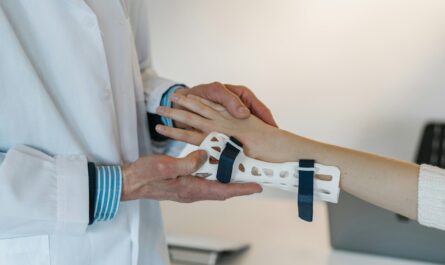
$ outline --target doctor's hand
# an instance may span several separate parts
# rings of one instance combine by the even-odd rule
[[[179,89],[175,92],[182,95],[195,95],[221,105],[225,107],[230,114],[235,118],[240,119],[245,119],[249,118],[251,113],[268,124],[277,127],[277,125],[268,107],[257,98],[254,93],[244,86],[224,84],[217,82],[199,85],[188,89],[186,88]],[[190,128],[187,124],[176,121],[175,124],[177,128]],[[173,103],[174,108],[182,109],[182,106]]]
[[[123,179],[122,200],[144,199],[169,200],[180,202],[191,202],[203,200],[224,200],[231,197],[251,194],[263,191],[260,185],[251,183],[243,184],[238,183],[234,184],[223,184],[218,182],[206,180],[198,177],[190,176],[206,161],[207,157],[206,151],[198,150],[183,158],[176,158],[164,155],[153,155],[142,157],[134,162],[123,166]]]
[[[210,132],[216,131],[237,138],[243,145],[244,152],[250,157],[270,162],[287,162],[296,160],[295,150],[300,147],[290,148],[295,145],[295,138],[300,138],[288,132],[272,126],[264,122],[253,115],[245,119],[239,119],[235,118],[222,106],[202,98],[191,95],[184,96],[179,94],[172,94],[171,101],[183,107],[183,109],[160,107],[157,110],[157,114],[171,119],[189,124],[193,129],[185,129],[169,127],[158,124],[155,130],[160,134],[176,140],[186,142],[195,145],[200,145]]]

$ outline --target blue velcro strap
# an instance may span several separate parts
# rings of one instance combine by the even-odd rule
[[[230,183],[233,168],[234,162],[236,158],[240,151],[240,150],[233,145],[229,142],[227,142],[226,146],[222,152],[220,157],[216,176],[217,180],[223,183]],[[240,142],[235,139],[236,138],[231,137],[230,139],[236,144],[240,144],[238,145],[241,146]]]
[[[314,182],[314,168],[315,160],[299,160],[299,167],[303,169],[309,169],[307,170],[299,170],[299,176],[298,199],[298,205],[299,217],[305,221],[312,222],[313,218],[313,204]]]

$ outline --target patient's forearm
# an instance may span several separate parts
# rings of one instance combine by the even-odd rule
[[[364,152],[357,151],[332,145],[322,143],[288,133],[283,131],[284,136],[291,138],[294,145],[290,147],[292,156],[297,159],[308,158],[314,159],[319,163],[338,167],[341,171],[341,189],[370,203],[413,219],[417,219],[417,195],[419,166],[415,164],[392,159]]]
[[[336,166],[341,170],[341,188],[345,191],[376,205],[401,214],[413,219],[417,219],[417,192],[419,167],[417,165],[378,156],[371,154],[325,144],[301,137],[268,125],[252,115],[248,118],[242,120],[234,118],[212,102],[203,103],[202,99],[190,97],[179,96],[172,100],[183,107],[191,110],[192,112],[174,109],[158,109],[158,113],[168,118],[188,124],[198,130],[191,132],[158,125],[158,132],[166,136],[194,144],[201,143],[205,136],[212,131],[217,131],[235,137],[243,143],[246,154],[253,158],[270,162],[281,162],[296,161],[300,159],[313,159],[322,164]]]

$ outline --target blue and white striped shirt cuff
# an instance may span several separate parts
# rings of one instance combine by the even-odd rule
[[[113,219],[117,213],[121,197],[122,185],[122,171],[120,166],[96,166],[96,202],[94,213],[94,222],[101,221],[107,221]]]
[[[182,84],[178,84],[171,86],[162,96],[160,104],[160,105],[164,107],[172,107],[172,103],[170,99],[172,94],[176,92],[177,89],[182,88],[186,88],[186,86]],[[173,127],[173,123],[172,119],[161,116],[161,120],[164,125],[166,126]]]

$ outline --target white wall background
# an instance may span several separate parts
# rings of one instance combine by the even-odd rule
[[[273,111],[280,126],[290,131],[319,140],[408,160],[413,160],[423,124],[429,120],[445,120],[445,1],[439,0],[186,0],[149,0],[152,5],[151,13],[152,49],[155,66],[161,75],[193,85],[214,81],[243,84],[249,86]],[[322,261],[330,251],[324,205],[317,204],[315,221],[312,225],[296,221],[295,194],[268,190],[265,195],[230,200],[222,203],[206,202],[188,205],[162,202],[167,232],[250,240],[255,243],[249,252],[238,259],[239,264],[273,264],[277,259],[282,264],[295,264],[296,255],[300,264],[348,264],[348,262],[334,262],[329,255],[326,263]],[[311,241],[298,237],[305,233],[310,234]]]
[[[243,84],[249,86],[272,110],[281,127],[296,133],[324,141],[410,160],[414,155],[422,125],[428,120],[445,120],[445,1],[436,0],[279,0],[150,0],[152,7],[150,16],[152,39],[152,49],[155,66],[161,75],[193,85],[217,80],[223,82]]]

